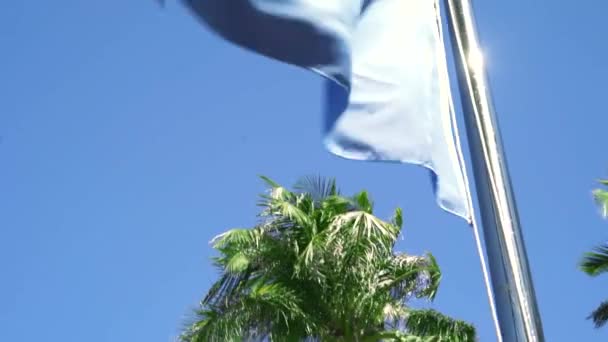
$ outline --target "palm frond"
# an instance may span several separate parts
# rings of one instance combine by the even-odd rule
[[[325,278],[326,270],[323,269],[322,265],[325,261],[324,255],[326,242],[325,239],[325,234],[315,234],[297,257],[297,261],[294,268],[294,272],[293,276],[299,279],[305,278],[318,284],[322,283]]]
[[[280,185],[268,177],[266,176],[261,175],[259,176],[269,187],[274,188],[282,187]]]
[[[237,229],[235,228],[218,235],[214,237],[211,241],[211,243],[215,249],[224,247],[224,246],[233,244],[240,245],[248,244],[252,242],[253,235],[251,229]]]
[[[311,224],[311,220],[310,219],[303,210],[296,205],[288,201],[275,201],[272,205],[272,210],[275,215],[280,215],[293,221],[302,226],[307,226]]]
[[[397,208],[395,211],[392,221],[392,222],[396,227],[401,228],[402,228],[403,224],[403,212],[401,208]]]
[[[261,279],[254,279],[245,288],[250,289],[246,292],[239,292],[232,300],[221,307],[202,308],[196,312],[196,319],[186,330],[180,338],[182,342],[223,341],[234,341],[249,340],[254,337],[274,335],[282,336],[297,335],[302,338],[306,336],[305,330],[311,330],[312,321],[300,307],[300,298],[290,288],[278,283],[268,283]]]
[[[200,309],[195,312],[195,316],[193,320],[179,337],[179,342],[218,342],[227,341],[234,342],[241,341],[246,332],[246,316],[236,312],[222,312],[211,309]]]
[[[236,274],[244,272],[247,270],[250,264],[250,260],[245,253],[241,252],[231,256],[226,263],[225,269],[229,273]]]
[[[373,202],[366,191],[361,191],[353,197],[355,203],[358,205],[359,209],[367,213],[372,214],[373,212]]]
[[[597,205],[603,218],[608,218],[608,191],[601,189],[597,189],[593,191],[593,193],[594,199]]]
[[[336,182],[334,178],[327,178],[320,176],[307,176],[298,180],[294,186],[294,189],[299,193],[304,193],[308,194],[316,201],[320,201],[325,199],[331,196],[339,195],[339,191],[337,188]]]
[[[403,332],[399,330],[389,330],[376,333],[372,335],[364,337],[363,342],[375,342],[379,341],[396,342],[448,342],[448,340],[442,340],[436,336],[428,336],[424,337],[412,335]]]
[[[380,243],[385,247],[389,246],[392,247],[392,243],[396,240],[399,233],[399,229],[393,225],[380,219],[365,211],[355,211],[336,216],[334,221],[330,228],[330,238],[334,238],[340,234],[345,234],[351,237],[350,240],[356,243],[365,243],[376,246]]]
[[[395,301],[391,302],[388,302],[384,305],[383,310],[383,320],[391,322],[398,322],[406,318],[409,311],[407,307],[402,304],[401,301]]]
[[[389,272],[385,274],[383,281],[380,285],[384,288],[390,289],[392,297],[402,301],[407,300],[410,296],[414,296],[418,298],[427,298],[431,300],[435,297],[441,281],[441,272],[434,257],[429,253],[425,257],[417,256],[412,256],[404,254],[397,254],[392,258],[388,267]]]
[[[421,293],[423,297],[427,297],[432,300],[434,300],[438,290],[442,278],[442,274],[439,266],[435,258],[432,254],[428,253],[426,255],[427,262],[425,270],[425,275],[426,277],[422,280],[425,287],[427,288]]]
[[[591,276],[596,276],[608,271],[608,242],[599,246],[595,247],[593,251],[585,254],[582,260],[579,265],[579,268],[586,273]]]
[[[295,198],[296,194],[281,186],[269,178],[264,176],[259,177],[266,183],[269,188],[267,194],[261,194],[261,199],[258,203],[259,206],[267,208],[271,208],[272,204],[278,201],[282,201],[293,202]],[[269,213],[263,212],[260,216],[265,216]]]
[[[604,301],[594,310],[588,318],[588,319],[592,319],[596,328],[599,328],[604,326],[608,321],[608,301]]]
[[[463,321],[455,320],[440,313],[434,310],[411,310],[406,321],[407,332],[417,336],[430,336],[437,337],[439,341],[454,342],[471,342],[475,341],[476,335],[475,328],[469,324]]]
[[[221,276],[220,280],[214,283],[211,288],[201,302],[201,306],[213,305],[217,305],[222,302],[226,302],[229,297],[237,289],[244,279],[242,275],[238,275],[230,274],[226,273]]]
[[[324,222],[329,223],[337,216],[351,211],[355,211],[356,207],[351,199],[335,195],[337,196],[331,196],[326,198],[322,201],[319,204],[320,213],[324,219]]]

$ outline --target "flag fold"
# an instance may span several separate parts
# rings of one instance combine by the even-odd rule
[[[188,7],[210,28],[225,39],[250,50],[280,61],[312,70],[326,78],[325,145],[330,152],[347,159],[410,163],[420,165],[430,169],[438,203],[443,209],[471,221],[470,196],[454,119],[438,3],[434,0],[183,0]]]

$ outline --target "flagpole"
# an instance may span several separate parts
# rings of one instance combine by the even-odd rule
[[[477,36],[471,0],[445,0],[449,11],[449,23],[454,55],[458,66],[457,70],[465,118],[466,128],[472,159],[477,192],[486,248],[502,338],[505,342],[543,342],[544,338],[541,321],[521,230],[518,215],[493,104]]]

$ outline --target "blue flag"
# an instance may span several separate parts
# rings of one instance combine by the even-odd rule
[[[448,78],[446,57],[442,40],[439,7],[436,0],[183,0],[190,9],[209,27],[225,39],[250,50],[277,60],[309,69],[327,78],[325,144],[330,152],[347,159],[401,162],[417,164],[430,168],[438,202],[442,208],[470,221],[471,215],[470,196],[455,125]]]

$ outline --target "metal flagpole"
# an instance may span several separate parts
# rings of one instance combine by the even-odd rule
[[[463,107],[465,112],[466,129],[470,148],[487,253],[501,331],[503,340],[507,342],[543,342],[544,337],[517,211],[498,126],[483,63],[483,56],[479,47],[472,7],[471,0],[445,0],[448,7],[452,45],[456,61]]]

